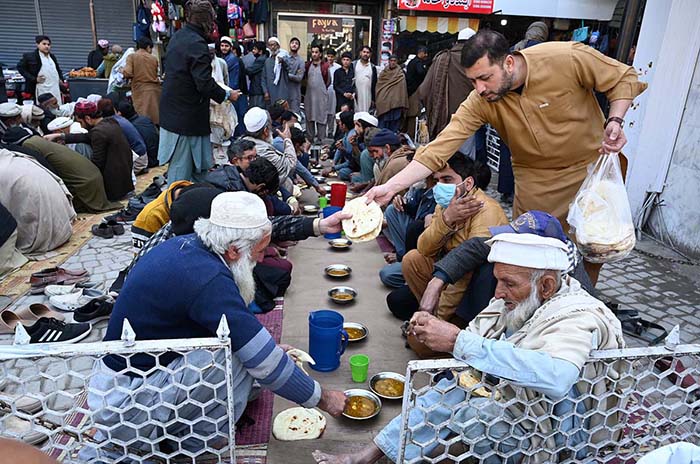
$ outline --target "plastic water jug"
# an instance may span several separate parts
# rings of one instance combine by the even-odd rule
[[[343,328],[344,317],[337,312],[329,310],[317,310],[309,313],[309,353],[316,363],[310,366],[315,370],[323,372],[327,372],[332,371],[338,368],[340,364],[340,359],[347,346],[349,338],[347,333]]]
[[[337,206],[326,206],[323,210],[323,217],[326,218],[342,210],[342,208]],[[341,232],[335,233],[325,233],[324,236],[326,239],[330,239],[341,238]]]

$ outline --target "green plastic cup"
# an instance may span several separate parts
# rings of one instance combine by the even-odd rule
[[[328,201],[326,197],[324,196],[320,196],[319,199],[319,208],[321,209],[325,208],[328,204]]]
[[[369,363],[370,359],[367,355],[357,354],[350,357],[349,361],[351,369],[352,379],[355,382],[362,383],[367,380]]]

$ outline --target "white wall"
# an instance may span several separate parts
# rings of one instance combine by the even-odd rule
[[[697,60],[692,82],[673,153],[664,188],[660,196],[664,206],[656,207],[649,220],[649,224],[658,237],[665,240],[670,239],[671,243],[683,252],[694,257],[700,257],[700,60]]]
[[[647,3],[634,65],[640,74],[640,78],[651,85],[637,100],[625,119],[634,125],[625,129],[630,141],[625,150],[630,159],[627,181],[627,188],[634,218],[638,217],[648,192],[658,192],[665,205],[651,216],[650,223],[661,239],[669,240],[689,254],[700,255],[700,169],[698,165],[700,157],[700,74],[698,67],[698,54],[700,50],[700,0],[656,0]]]

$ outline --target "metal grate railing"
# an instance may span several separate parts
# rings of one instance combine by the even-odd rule
[[[500,158],[500,138],[496,130],[491,126],[487,124],[486,137],[486,144],[487,160],[487,164],[493,171],[498,172],[499,168]]]
[[[205,462],[234,462],[234,424],[228,420],[234,417],[231,349],[227,330],[219,332],[219,338],[136,341],[127,320],[122,341],[57,345],[56,344],[0,346],[0,435],[40,447],[43,451],[65,463],[129,462],[146,463]],[[123,369],[111,370],[103,361],[106,355],[117,355],[123,364]],[[146,359],[155,362],[155,366],[145,371],[139,368]]]
[[[472,370],[465,364],[456,360],[413,361],[408,364],[402,416],[401,441],[398,463],[504,463],[537,462],[579,463],[586,462],[609,463],[632,462],[652,450],[678,440],[699,444],[700,387],[697,377],[700,373],[700,345],[678,345],[671,350],[664,347],[634,348],[593,352],[584,368],[582,377],[567,399],[556,401],[536,392]]]

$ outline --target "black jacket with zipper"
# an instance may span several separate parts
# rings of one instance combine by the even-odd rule
[[[226,94],[225,90],[216,83],[212,77],[211,59],[203,30],[187,23],[181,30],[175,33],[170,41],[164,62],[165,79],[163,83],[160,105],[160,126],[168,131],[187,136],[210,136],[209,111],[209,99],[220,103],[224,101]]]

